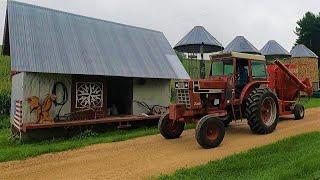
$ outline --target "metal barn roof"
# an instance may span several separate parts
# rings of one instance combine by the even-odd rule
[[[4,42],[8,42],[9,35],[10,45],[5,43],[4,52],[10,52],[12,60],[12,70],[16,71],[71,74],[80,74],[131,77],[176,79],[185,79],[190,78],[162,32],[91,18],[18,2],[8,1],[5,32],[8,28],[7,36],[4,34]]]
[[[236,38],[232,40],[224,50],[224,52],[234,52],[247,53],[256,54],[260,54],[259,50],[252,45],[245,37],[241,36],[237,36]]]
[[[293,57],[307,57],[318,58],[318,56],[304,45],[302,44],[298,44],[300,45],[297,45],[292,49],[290,53],[292,56]]]
[[[204,27],[200,26],[196,26],[186,35],[175,45],[174,49],[181,52],[198,53],[200,53],[200,46],[203,42],[204,48],[204,53],[207,53],[219,51],[223,50],[223,48],[222,44],[215,39]]]
[[[290,53],[285,49],[278,43],[274,40],[269,40],[260,51],[262,55],[272,56],[275,55],[286,56],[290,56]]]

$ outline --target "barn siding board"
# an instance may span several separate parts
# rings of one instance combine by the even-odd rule
[[[55,82],[61,82],[65,84],[67,88],[68,94],[68,101],[63,107],[61,111],[60,116],[71,112],[72,108],[75,104],[71,102],[74,95],[72,91],[73,81],[72,75],[51,74],[45,73],[19,73],[13,77],[13,87],[12,96],[12,100],[17,100],[19,99],[23,101],[23,123],[36,123],[36,112],[30,113],[30,108],[26,100],[29,97],[34,96],[38,96],[42,101],[46,96],[46,95],[52,92],[52,89]],[[171,92],[170,91],[170,84],[171,80],[165,79],[146,79],[145,84],[139,84],[138,79],[133,80],[132,98],[133,100],[145,102],[150,105],[157,105],[168,106],[170,103]],[[140,115],[143,113],[147,113],[147,110],[139,106],[135,103],[132,103],[132,109],[133,115]],[[90,81],[94,79],[105,82],[108,79],[113,77],[102,77],[98,78],[93,76],[82,76],[83,81]],[[50,117],[54,118],[57,113],[60,107],[52,106],[50,113]],[[105,105],[108,97],[104,97]],[[108,84],[104,83],[104,87],[107,88]],[[58,90],[58,97],[62,97]],[[15,107],[11,107],[11,111],[13,111]],[[11,120],[13,117],[11,114]]]
[[[103,101],[101,109],[102,111],[107,112],[107,103],[108,99],[107,94],[107,90],[108,86],[107,81],[107,77],[99,76],[92,76],[78,75],[74,75],[72,76],[71,91],[71,111],[72,113],[76,113],[78,111],[84,110],[81,108],[77,108],[76,105],[76,96],[77,86],[76,84],[80,82],[90,82],[94,83],[95,82],[102,83],[103,89]],[[76,118],[82,117],[80,118],[82,119],[93,119],[94,117],[94,113],[91,111],[88,111],[84,112],[78,112]]]
[[[63,115],[71,112],[71,84],[72,82],[71,75],[50,74],[38,73],[25,73],[24,79],[23,90],[23,98],[24,96],[23,105],[23,122],[26,123],[31,123],[36,121],[36,112],[30,113],[30,108],[27,102],[26,101],[27,98],[33,96],[38,96],[42,101],[46,96],[46,95],[51,93],[52,91],[53,86],[55,82],[60,82],[64,83],[67,88],[68,94],[68,101],[63,107],[61,111],[60,115]],[[58,107],[52,106],[52,107],[50,111],[50,117],[54,118],[60,108],[61,107]],[[62,93],[61,95],[58,91],[57,97],[62,97]]]
[[[170,80],[166,80],[162,79],[161,80],[157,79],[146,79],[146,81],[144,85],[139,84],[137,79],[136,78],[133,82],[133,101],[138,101],[147,103],[149,105],[157,105],[168,106],[170,103],[171,92],[170,91]],[[143,113],[147,113],[147,110],[139,106],[137,103],[133,102],[133,114],[135,115],[139,115]]]
[[[167,57],[176,55],[162,32],[91,18],[50,9],[12,1],[8,1],[7,5],[10,46],[12,61],[12,69],[16,71],[49,73],[70,74],[98,75],[111,76],[171,79],[190,79],[183,67],[179,72],[175,71]],[[175,66],[183,66],[180,62]]]
[[[10,118],[10,122],[12,123],[14,118],[15,110],[15,101],[19,100],[23,101],[23,81],[25,74],[26,73],[20,73],[13,76],[12,77],[12,82],[11,99],[11,105]]]

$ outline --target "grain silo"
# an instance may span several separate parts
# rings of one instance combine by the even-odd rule
[[[283,60],[289,58],[291,56],[289,52],[285,49],[278,43],[274,40],[269,40],[263,47],[260,51],[262,55],[264,55],[267,61],[267,63],[271,63],[275,60],[278,59]]]
[[[297,45],[292,49],[290,53],[292,57],[287,60],[287,62],[291,63],[296,64],[298,77],[301,79],[304,77],[308,77],[312,83],[315,91],[319,90],[319,77],[318,60],[318,56],[304,45],[302,44],[298,44],[300,45]]]

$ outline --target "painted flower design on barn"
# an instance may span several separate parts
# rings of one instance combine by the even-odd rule
[[[100,82],[77,82],[76,85],[76,108],[92,108],[103,107],[103,84]]]

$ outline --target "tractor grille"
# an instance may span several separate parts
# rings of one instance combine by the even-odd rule
[[[177,89],[177,95],[178,103],[181,104],[185,104],[189,109],[190,107],[190,99],[188,89]]]

